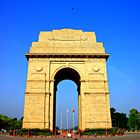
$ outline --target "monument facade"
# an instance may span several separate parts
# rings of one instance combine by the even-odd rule
[[[53,132],[55,127],[56,97],[57,84],[64,79],[68,79],[72,80],[77,84],[78,88],[78,113],[79,129],[84,131],[87,128],[111,128],[110,105],[110,101],[107,75],[106,62],[109,56],[109,55],[105,53],[105,50],[102,42],[96,42],[96,36],[94,32],[83,32],[82,30],[64,29],[59,30],[54,30],[50,32],[40,32],[38,42],[33,42],[29,52],[25,55],[28,61],[28,71],[26,85],[25,98],[24,115],[23,124],[23,128],[32,128],[49,129]]]

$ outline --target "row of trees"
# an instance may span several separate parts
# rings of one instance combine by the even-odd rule
[[[129,112],[128,118],[126,115],[127,114],[116,112],[115,108],[112,108],[110,109],[111,111],[112,127],[119,128],[124,128],[124,129],[136,131],[136,130],[140,129],[140,112],[139,112],[135,109],[131,109]]]
[[[116,112],[115,108],[112,108],[110,109],[111,111],[112,127],[119,128],[123,128],[128,130],[132,130],[134,131],[140,129],[140,112],[139,112],[135,109],[131,109],[129,112],[128,118],[126,115],[127,114]],[[23,117],[20,119],[7,117],[7,116],[0,114],[0,130],[3,129],[10,130],[17,129],[21,129],[22,127],[22,123]]]
[[[24,118],[19,119],[19,120],[16,118],[11,118],[4,115],[0,114],[0,130],[3,129],[10,130],[17,129],[21,129],[22,125],[22,119]]]

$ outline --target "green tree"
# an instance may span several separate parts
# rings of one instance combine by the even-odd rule
[[[2,114],[0,114],[0,129],[6,129],[10,127],[12,123],[12,119]]]
[[[128,129],[127,122],[128,124],[128,117],[127,119],[126,114],[117,112],[115,113],[116,115],[116,124],[117,128],[123,128]]]
[[[112,126],[112,127],[116,127],[116,116],[115,112],[116,112],[115,108],[111,108],[110,110],[111,114]]]
[[[13,118],[13,119],[2,114],[0,114],[0,130],[3,129],[9,130],[12,129],[20,129],[22,126],[22,118],[18,120],[17,118]]]
[[[129,112],[128,125],[131,130],[134,130],[137,131],[135,130],[140,129],[140,112],[139,112],[135,109],[131,109]]]
[[[127,119],[126,114],[122,113],[116,112],[116,109],[115,108],[111,108],[110,110],[111,112],[112,126],[113,127],[119,128],[123,128],[127,129],[128,127],[127,128],[128,118]]]

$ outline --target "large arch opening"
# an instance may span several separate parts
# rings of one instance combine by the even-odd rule
[[[60,111],[59,113],[56,113],[56,103],[57,93],[58,85],[60,85],[60,83],[67,84],[69,82],[74,82],[77,88],[77,101],[78,107],[76,111],[78,112],[77,115],[78,113],[78,125],[79,125],[79,104],[80,88],[80,77],[79,73],[75,70],[71,68],[64,68],[60,70],[56,73],[56,74],[54,78],[55,82],[54,83],[54,101],[53,116],[54,114],[53,119],[53,130],[55,130],[56,126],[57,122],[56,124],[56,119],[58,119],[58,117],[60,121]],[[70,127],[73,124],[69,124],[69,129]],[[58,114],[59,114],[59,117],[55,115]],[[75,88],[74,86],[71,88]],[[68,102],[72,102],[74,101],[70,101]],[[65,113],[66,115],[66,111],[65,109]],[[66,119],[65,117],[65,121],[66,123]],[[72,107],[71,110],[72,112]],[[60,92],[59,94],[61,94]],[[64,116],[66,116],[65,114]],[[58,122],[60,123],[62,122]],[[63,103],[63,100],[62,101]],[[63,128],[64,130],[64,127]]]

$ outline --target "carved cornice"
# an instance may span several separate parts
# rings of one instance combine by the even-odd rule
[[[63,54],[59,53],[58,54],[56,53],[52,54],[54,53],[26,53],[25,55],[28,61],[30,57],[31,58],[105,58],[107,60],[109,56],[109,54],[94,53],[89,53],[83,54],[81,53],[82,54],[78,53],[80,54],[74,53],[70,53],[66,54],[62,53]]]

